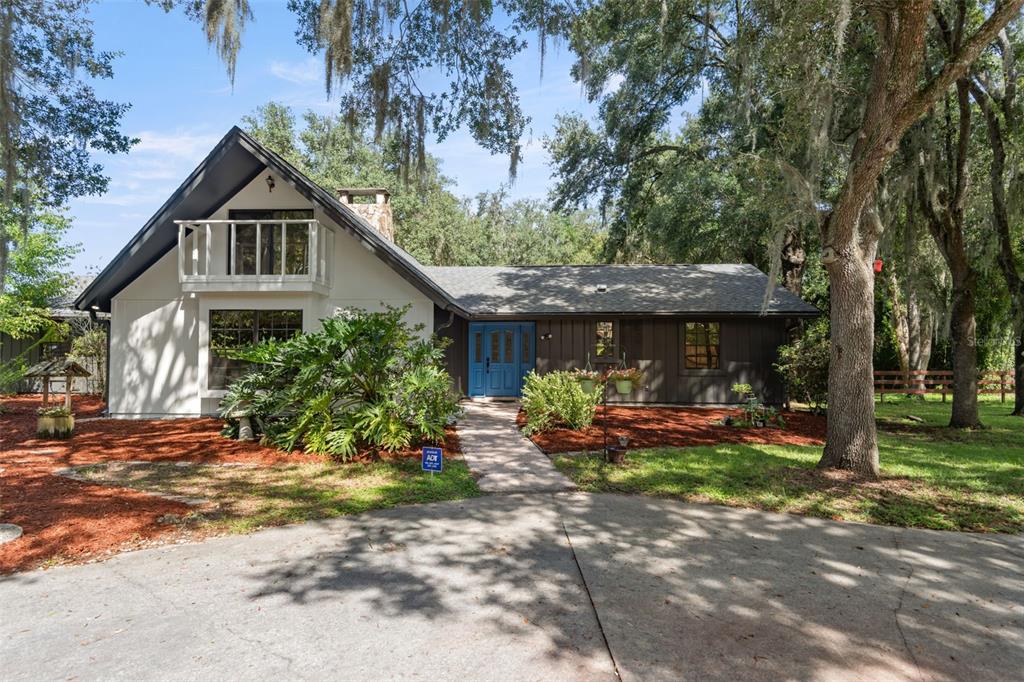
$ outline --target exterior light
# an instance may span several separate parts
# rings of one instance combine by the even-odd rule
[[[275,181],[273,175],[267,175],[266,181],[268,188],[268,192],[272,192],[275,187]]]
[[[101,308],[97,305],[91,305],[90,308],[95,311],[99,311],[100,309]]]

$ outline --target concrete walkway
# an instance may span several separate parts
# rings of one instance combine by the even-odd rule
[[[458,432],[466,462],[478,478],[478,485],[484,491],[494,493],[555,492],[575,489],[574,484],[554,467],[549,458],[519,432],[516,422],[519,405],[515,403],[469,401],[463,404],[465,413],[458,423]]]
[[[406,507],[119,555],[100,563],[0,577],[0,678],[6,682],[59,680],[267,680],[406,679],[606,681],[675,680],[1018,681],[1024,668],[1024,548],[1019,537],[896,529],[641,497],[575,494],[493,495],[463,501]]]

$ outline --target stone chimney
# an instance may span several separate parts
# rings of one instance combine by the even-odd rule
[[[367,221],[372,226],[387,240],[394,242],[394,231],[392,211],[390,203],[390,194],[386,188],[341,188],[337,190],[340,202],[344,204]]]

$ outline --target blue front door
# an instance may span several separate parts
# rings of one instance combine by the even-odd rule
[[[520,395],[523,379],[527,373],[533,369],[535,362],[534,323],[471,323],[469,329],[469,395],[476,396],[507,397]]]

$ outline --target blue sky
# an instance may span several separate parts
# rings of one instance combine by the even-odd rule
[[[185,20],[179,11],[169,15],[138,0],[109,0],[96,5],[92,11],[97,49],[123,52],[115,65],[115,78],[95,83],[101,97],[133,105],[124,120],[123,131],[142,140],[128,155],[98,157],[112,181],[104,196],[79,198],[69,205],[74,221],[69,240],[82,243],[83,250],[74,263],[76,273],[104,266],[165,200],[227,130],[260,105],[274,99],[300,111],[310,108],[324,114],[337,111],[336,103],[326,100],[320,56],[311,55],[294,42],[295,20],[282,1],[256,0],[253,4],[255,20],[246,27],[233,90],[223,66],[198,25]],[[556,114],[569,111],[594,112],[568,73],[573,59],[567,50],[548,49],[541,81],[537,50],[528,50],[512,64],[526,113],[532,120],[530,137],[525,141],[524,161],[511,191],[513,197],[546,197],[551,175],[540,138],[551,131]],[[432,144],[428,150],[443,161],[443,172],[455,181],[457,194],[471,196],[481,191],[496,189],[507,180],[508,159],[480,149],[464,130],[442,142]]]

